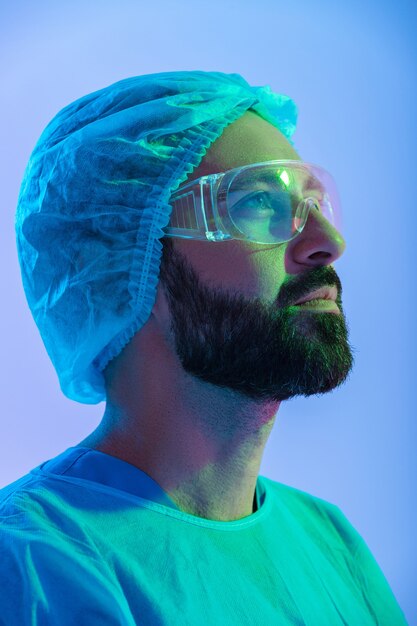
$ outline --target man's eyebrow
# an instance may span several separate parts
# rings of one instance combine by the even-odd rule
[[[249,188],[253,185],[254,181],[277,183],[277,171],[272,170],[263,171],[261,177],[257,178],[255,170],[248,176],[241,179],[240,184],[241,188]],[[322,184],[319,179],[311,174],[309,174],[307,178],[304,179],[304,175],[301,179],[304,184],[302,188],[304,192],[311,190],[317,190],[324,191],[324,188]],[[285,186],[285,182],[283,179],[282,181]]]
[[[323,192],[324,188],[324,187],[318,178],[314,177],[313,175],[309,175],[303,188],[304,191],[307,191],[311,189],[318,189]]]

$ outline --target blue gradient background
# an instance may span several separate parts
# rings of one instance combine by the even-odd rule
[[[166,71],[195,69],[241,73],[253,85],[266,85],[293,98],[300,110],[294,145],[304,160],[321,164],[335,176],[341,197],[347,250],[334,265],[343,285],[343,300],[356,362],[348,383],[323,397],[296,399],[282,404],[261,465],[262,474],[337,504],[364,538],[386,576],[410,624],[417,625],[416,586],[416,453],[416,414],[411,388],[416,386],[416,338],[412,315],[415,311],[416,219],[415,99],[416,95],[416,8],[408,1],[358,3],[256,0],[232,1],[129,2],[15,2],[0,7],[1,109],[1,144],[2,210],[0,214],[1,348],[0,486],[6,485],[85,437],[99,422],[106,405],[84,405],[68,400],[60,391],[58,380],[28,308],[21,283],[14,236],[14,212],[24,168],[41,131],[58,110],[79,97],[128,76]]]

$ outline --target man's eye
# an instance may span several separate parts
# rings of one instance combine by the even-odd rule
[[[271,201],[269,194],[266,192],[256,192],[248,196],[247,196],[238,202],[233,206],[233,211],[238,210],[247,210],[251,211],[262,210],[274,210]]]

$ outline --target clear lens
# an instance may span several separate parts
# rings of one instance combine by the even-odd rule
[[[272,243],[289,241],[302,231],[308,216],[309,210],[319,210],[330,223],[340,230],[341,225],[339,203],[334,181],[326,171],[316,166],[292,162],[291,165],[282,164],[255,166],[239,169],[232,179],[227,182],[227,188],[218,197],[220,213],[227,212],[234,228],[241,232],[245,238],[262,243]]]

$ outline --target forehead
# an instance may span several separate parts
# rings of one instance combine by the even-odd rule
[[[224,171],[252,163],[278,159],[303,160],[279,129],[265,120],[254,112],[249,110],[237,120],[226,127],[221,136],[212,143],[199,165],[188,176],[187,181],[196,179],[201,176]]]

